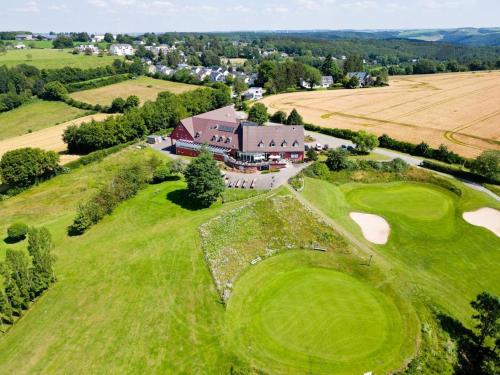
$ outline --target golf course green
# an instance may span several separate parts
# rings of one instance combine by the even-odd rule
[[[275,373],[321,373],[350,374],[371,371],[382,373],[393,370],[402,364],[401,354],[406,341],[414,338],[405,337],[404,318],[391,298],[366,281],[332,269],[307,264],[299,252],[290,252],[269,259],[248,271],[238,281],[227,307],[226,325],[228,345],[237,356],[255,368]],[[316,254],[315,258],[321,259],[326,254]]]
[[[349,212],[356,211],[379,215],[388,221],[391,228],[388,244],[384,245],[372,245],[399,276],[393,279],[403,289],[413,289],[416,294],[425,298],[430,304],[469,325],[472,312],[469,302],[480,292],[485,291],[498,294],[500,290],[500,277],[497,266],[500,262],[500,239],[488,230],[467,223],[462,217],[463,212],[474,210],[483,207],[499,208],[500,204],[482,192],[475,191],[460,184],[462,191],[461,196],[432,184],[401,182],[366,184],[348,183],[338,186],[326,181],[308,178],[303,194],[306,199],[341,226],[358,238],[363,239],[360,228],[349,217]]]

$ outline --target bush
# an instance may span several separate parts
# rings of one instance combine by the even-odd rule
[[[66,88],[63,84],[58,81],[48,82],[44,87],[44,91],[43,98],[46,100],[50,100],[54,101],[63,100],[68,96],[68,92]]]
[[[330,173],[329,169],[324,162],[315,162],[309,167],[304,171],[304,174],[309,177],[317,178],[322,179],[327,179]]]
[[[50,178],[56,174],[60,170],[59,161],[59,157],[54,151],[46,151],[36,148],[23,148],[6,152],[2,157],[0,164],[0,172],[3,182],[14,188],[21,188],[30,186],[40,181]]]
[[[349,153],[345,149],[341,148],[333,149],[328,151],[327,157],[326,164],[330,170],[334,171],[338,171],[343,170],[348,168],[349,164],[348,157]]]
[[[9,240],[13,242],[17,242],[25,239],[29,229],[27,225],[23,223],[19,222],[12,224],[7,230],[7,235]]]
[[[96,79],[92,79],[87,81],[70,83],[65,85],[69,93],[85,90],[103,87],[109,85],[119,83],[130,79],[132,75],[126,74],[118,74],[120,75],[115,75],[107,77]]]
[[[421,164],[422,167],[440,172],[446,173],[454,176],[460,178],[481,183],[487,183],[500,184],[499,180],[490,179],[469,171],[461,169],[460,167],[433,162],[428,160],[424,160]]]
[[[250,108],[249,113],[248,120],[256,123],[260,125],[262,125],[266,122],[268,121],[268,117],[267,108],[264,104],[260,103],[256,103]]]
[[[156,168],[153,175],[153,183],[160,183],[169,180],[172,176],[172,172],[169,166],[165,163],[163,163]]]
[[[490,151],[485,151],[479,156],[476,159],[472,164],[471,171],[491,181],[500,181],[500,151],[494,150],[488,150]]]

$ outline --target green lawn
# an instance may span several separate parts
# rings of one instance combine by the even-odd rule
[[[49,69],[62,68],[67,66],[77,68],[87,69],[102,66],[110,65],[113,61],[119,57],[106,55],[102,57],[94,56],[87,56],[83,54],[73,55],[70,50],[42,49],[30,49],[28,50],[9,50],[4,53],[0,53],[0,65],[6,65],[9,67],[21,64],[26,64],[35,66],[40,69],[44,68]]]
[[[369,371],[376,373],[386,373],[399,367],[415,344],[415,331],[405,329],[408,317],[404,317],[395,302],[388,296],[368,282],[341,272],[326,268],[328,255],[319,253],[289,252],[272,258],[254,267],[237,282],[234,294],[229,301],[226,321],[227,339],[234,352],[251,365],[270,373],[293,374],[362,374]]]
[[[385,218],[391,226],[391,232],[387,246],[374,246],[383,258],[389,261],[397,272],[399,281],[405,289],[413,290],[414,295],[420,297],[441,308],[469,326],[472,311],[468,303],[480,292],[484,290],[500,294],[500,276],[498,272],[500,261],[500,239],[488,230],[467,224],[462,218],[462,213],[486,206],[500,208],[500,204],[484,194],[462,186],[463,193],[462,197],[434,185],[406,182],[371,184],[362,184],[350,183],[337,186],[325,181],[307,178],[304,196],[343,227],[362,239],[361,229],[347,216],[351,210],[377,214]]]
[[[85,111],[68,105],[62,102],[34,101],[7,112],[0,113],[0,140],[1,140],[35,131],[65,122],[85,115]]]

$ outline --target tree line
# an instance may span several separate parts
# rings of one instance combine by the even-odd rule
[[[0,273],[3,278],[3,287],[0,291],[0,329],[3,330],[4,325],[10,325],[28,309],[31,303],[45,291],[56,279],[54,273],[53,266],[55,259],[52,254],[52,250],[54,246],[50,233],[45,227],[39,228],[31,227],[27,232],[28,243],[27,248],[27,254],[21,250],[7,249],[5,259],[0,265]]]
[[[231,103],[230,89],[225,84],[214,84],[212,88],[203,88],[177,95],[167,92],[160,93],[155,102],[147,102],[140,108],[134,108],[128,111],[122,116],[112,116],[100,122],[92,121],[78,126],[70,126],[64,131],[63,140],[68,146],[68,152],[73,153],[84,154],[130,141],[155,132],[164,131],[177,125],[180,119],[222,107]]]

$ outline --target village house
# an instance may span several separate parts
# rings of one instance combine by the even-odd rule
[[[256,171],[273,167],[281,168],[286,166],[286,162],[299,162],[304,160],[304,127],[297,125],[290,125],[272,124],[265,126],[260,126],[253,122],[239,120],[233,106],[228,106],[219,109],[181,120],[172,133],[171,138],[174,145],[176,154],[194,157],[198,155],[201,149],[205,147],[214,154],[214,158],[236,168]]]
[[[88,51],[92,54],[97,54],[99,53],[99,49],[97,46],[91,45],[79,45],[77,48],[80,53],[85,53]]]
[[[243,98],[246,100],[257,100],[262,99],[263,95],[263,89],[260,87],[252,87],[250,88],[242,94]]]
[[[322,76],[321,79],[320,84],[316,85],[313,86],[313,89],[326,88],[327,88],[333,85],[333,77],[331,76]],[[300,83],[301,88],[309,89],[311,88],[309,83],[301,78]]]
[[[15,38],[16,41],[26,41],[33,40],[33,35],[29,34],[18,34],[20,35],[16,35]]]
[[[130,56],[134,54],[134,52],[133,47],[129,44],[114,44],[110,46],[109,51],[110,54],[120,56]]]
[[[374,82],[373,81],[372,77],[366,72],[351,72],[347,73],[347,78],[352,78],[353,76],[357,77],[359,82],[358,87],[365,87],[370,85]]]

